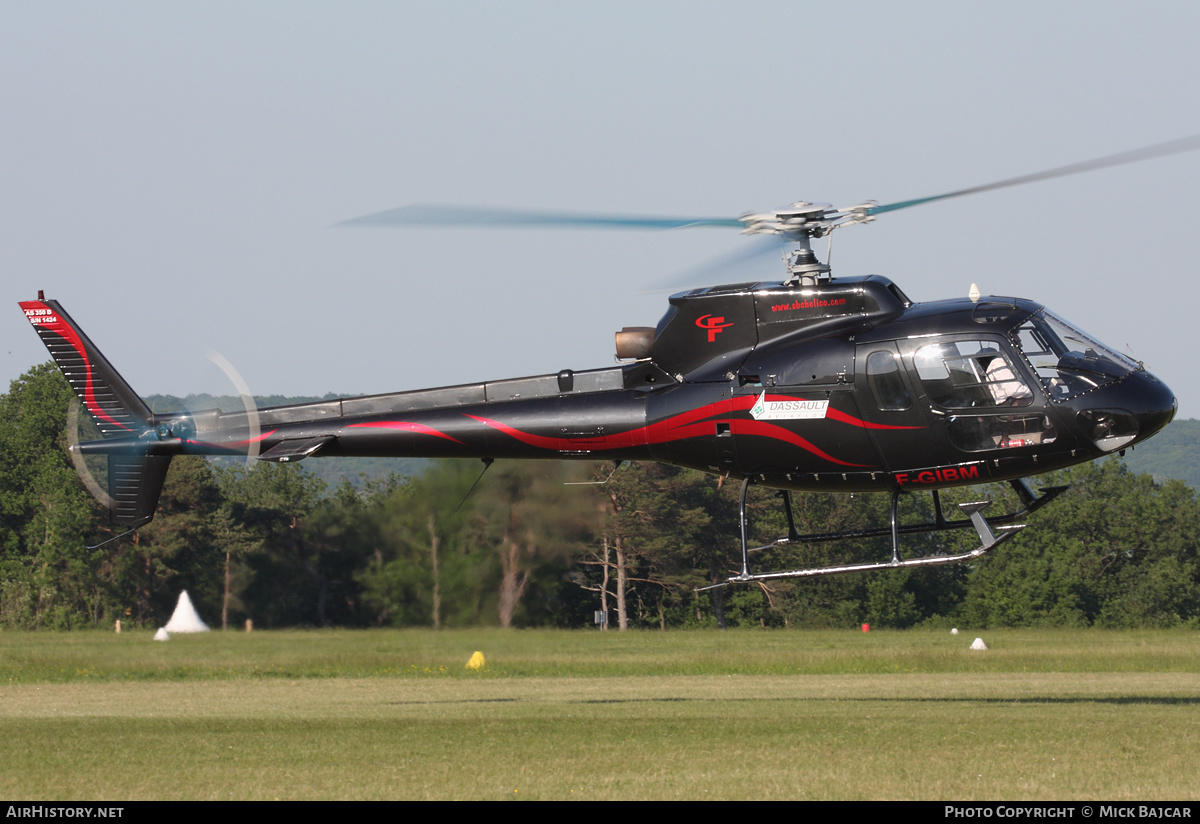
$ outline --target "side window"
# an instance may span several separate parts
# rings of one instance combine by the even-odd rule
[[[961,340],[931,344],[923,347],[914,354],[914,364],[924,389],[934,403],[952,409],[961,409],[983,407],[1022,407],[1032,404],[1034,395],[1009,358],[995,341]]]
[[[953,415],[948,418],[947,429],[952,443],[961,450],[971,452],[1047,444],[1056,441],[1056,430],[1049,418],[1041,413],[1007,413],[1003,414],[979,414]]]
[[[896,355],[887,351],[875,351],[868,356],[866,366],[868,381],[879,408],[883,410],[904,410],[911,407],[911,399],[905,384]]]

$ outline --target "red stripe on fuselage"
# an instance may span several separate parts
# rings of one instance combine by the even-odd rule
[[[709,436],[713,435],[712,420],[749,410],[756,402],[758,396],[748,395],[725,399],[683,412],[652,424],[602,436],[603,443],[596,446],[595,439],[583,438],[575,439],[529,433],[497,420],[469,414],[465,416],[535,448],[561,452],[593,451],[602,452]],[[841,460],[825,452],[810,441],[775,423],[734,418],[729,423],[734,434],[770,438],[790,444],[835,464],[851,467],[871,466]],[[463,442],[425,424],[403,421],[376,421],[352,424],[347,428],[374,428],[393,429],[438,437],[466,446]],[[827,410],[827,419],[864,428],[910,429],[922,427],[897,427],[872,424],[836,410]],[[789,396],[776,396],[775,400],[803,400]]]
[[[608,451],[642,445],[658,444],[698,437],[712,436],[715,432],[709,425],[712,419],[749,409],[757,400],[757,396],[742,396],[708,404],[643,427],[603,436],[603,444],[599,446],[587,445],[587,451]],[[729,421],[733,434],[770,438],[788,443],[838,465],[854,467],[871,466],[846,461],[833,457],[804,438],[777,424],[752,420],[736,419]],[[528,433],[496,420],[467,414],[472,418],[531,446],[554,451],[579,451],[586,441]],[[862,424],[849,415],[838,422]]]
[[[867,467],[872,465],[854,463],[838,459],[826,453],[807,440],[778,425],[759,421],[734,420],[730,422],[734,435],[752,435],[771,438],[789,443],[829,461],[843,466],[854,467]]]
[[[827,418],[843,423],[859,426],[866,429],[879,430],[905,430],[922,429],[927,428],[922,426],[905,426],[880,424],[868,422],[854,417],[834,409],[827,409]]]

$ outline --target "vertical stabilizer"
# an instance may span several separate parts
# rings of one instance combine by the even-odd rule
[[[105,439],[136,439],[152,426],[153,416],[150,410],[56,301],[45,300],[40,293],[37,301],[21,302],[20,306],[48,349],[53,359],[78,399],[91,416]],[[118,524],[137,525],[149,521],[153,516],[170,461],[170,456],[146,455],[136,444],[124,454],[108,454],[110,518]]]
[[[149,409],[55,300],[21,301],[21,307],[48,349],[52,357],[80,401],[91,415],[105,437],[136,436],[149,426],[152,416]]]

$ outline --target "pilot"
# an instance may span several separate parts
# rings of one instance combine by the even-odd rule
[[[982,350],[980,356],[992,356],[986,367],[986,383],[993,400],[997,406],[1024,406],[1032,402],[1033,394],[1031,389],[1017,376],[1005,357],[996,350]]]

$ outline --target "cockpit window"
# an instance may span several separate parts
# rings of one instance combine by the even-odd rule
[[[959,409],[983,407],[1019,407],[1031,405],[1035,394],[997,342],[988,340],[956,340],[926,345],[915,353],[914,364],[927,394],[934,403],[950,409]]]
[[[1019,344],[1025,356],[1033,366],[1052,400],[1062,401],[1107,384],[1115,382],[1140,367],[1136,362],[1104,345],[1045,309],[1027,320],[1017,331]]]

